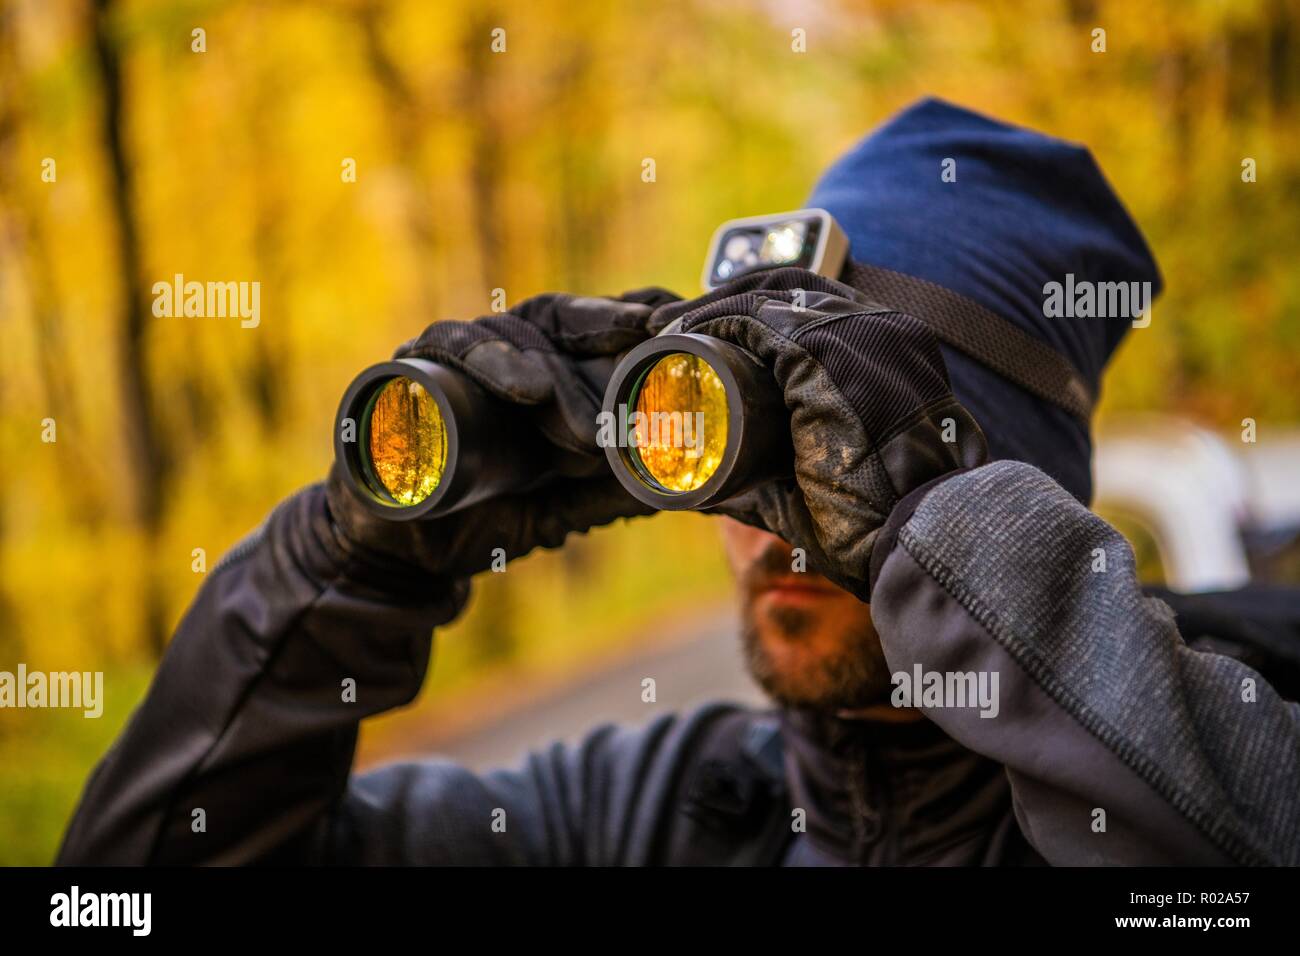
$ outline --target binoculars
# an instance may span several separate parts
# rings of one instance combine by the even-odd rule
[[[703,335],[668,333],[640,344],[622,359],[610,379],[598,421],[598,440],[618,481],[639,500],[661,510],[706,509],[763,483],[791,475],[793,458],[787,410],[773,376],[753,355],[730,343]],[[461,373],[422,359],[401,359],[369,368],[353,382],[340,405],[335,430],[336,457],[361,500],[375,513],[398,521],[448,513],[500,493],[525,491],[566,472],[519,408],[499,401]],[[703,286],[708,291],[756,270],[795,266],[826,276],[838,276],[846,260],[849,241],[830,213],[820,208],[725,221],[714,233],[705,262]]]
[[[371,512],[389,519],[404,520],[449,513],[498,494],[525,491],[552,477],[552,451],[535,427],[521,416],[519,408],[496,398],[465,375],[434,362],[415,358],[403,358],[369,367],[352,382],[339,405],[335,426],[335,458],[358,497]]]
[[[661,510],[705,509],[769,480],[791,475],[793,460],[786,407],[773,376],[752,354],[728,342],[698,334],[663,334],[634,347],[613,370],[597,422],[597,438],[617,479],[639,500]],[[450,513],[498,494],[522,492],[553,476],[545,440],[518,407],[496,398],[460,372],[423,359],[406,358],[371,366],[353,381],[339,406],[335,430],[335,456],[357,495],[371,512],[395,521]]]

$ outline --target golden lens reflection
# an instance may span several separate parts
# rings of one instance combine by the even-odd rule
[[[409,507],[420,503],[436,490],[442,477],[447,453],[445,424],[435,399],[419,383],[404,377],[396,377],[382,387],[371,404],[367,426],[370,469],[384,490],[400,505]]]
[[[664,489],[673,492],[688,492],[702,487],[719,467],[727,442],[728,410],[725,386],[715,371],[705,360],[689,353],[672,353],[661,359],[647,371],[636,393],[632,450],[650,477]]]

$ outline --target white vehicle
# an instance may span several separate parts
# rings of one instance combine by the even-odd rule
[[[1262,576],[1257,566],[1265,563],[1270,554],[1294,544],[1300,527],[1300,431],[1262,437],[1253,442],[1225,440],[1180,418],[1141,417],[1126,419],[1102,431],[1094,456],[1095,510],[1114,521],[1137,524],[1151,536],[1159,555],[1166,587],[1188,593],[1232,590]]]

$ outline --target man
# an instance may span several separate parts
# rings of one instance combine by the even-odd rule
[[[747,276],[690,303],[653,289],[611,301],[546,295],[475,323],[438,323],[399,352],[453,364],[528,414],[544,436],[577,463],[565,480],[429,521],[385,522],[365,512],[337,478],[291,497],[210,575],[178,630],[143,706],[90,780],[59,857],[62,863],[289,862],[613,864],[857,864],[1300,863],[1300,710],[1242,662],[1187,647],[1168,608],[1139,591],[1128,545],[1082,504],[1090,498],[1088,423],[939,341],[908,309],[803,270],[783,269]],[[577,746],[553,745],[518,767],[477,776],[445,762],[398,766],[350,777],[358,720],[412,699],[426,673],[431,629],[452,620],[497,547],[513,557],[599,524],[648,512],[613,480],[595,443],[595,410],[617,355],[667,325],[740,343],[773,370],[789,408],[796,480],[770,483],[723,505],[726,547],[742,588],[748,665],[777,707],[761,713],[719,703],[635,729],[598,728]],[[1066,358],[1091,390],[1133,316],[1068,321],[1044,316],[1043,287],[1049,282],[1160,282],[1146,245],[1085,150],[929,100],[895,117],[831,170],[812,198],[845,225],[856,261],[935,283],[1016,325],[1009,350],[1028,335]],[[356,681],[356,702],[341,699],[344,681]],[[816,572],[795,571],[798,546]]]

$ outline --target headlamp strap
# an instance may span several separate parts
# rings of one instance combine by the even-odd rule
[[[942,342],[973,359],[1036,396],[1059,407],[1089,424],[1096,397],[1074,366],[1056,350],[1013,323],[960,294],[926,280],[848,259],[839,279],[883,305],[911,315],[925,322]]]

